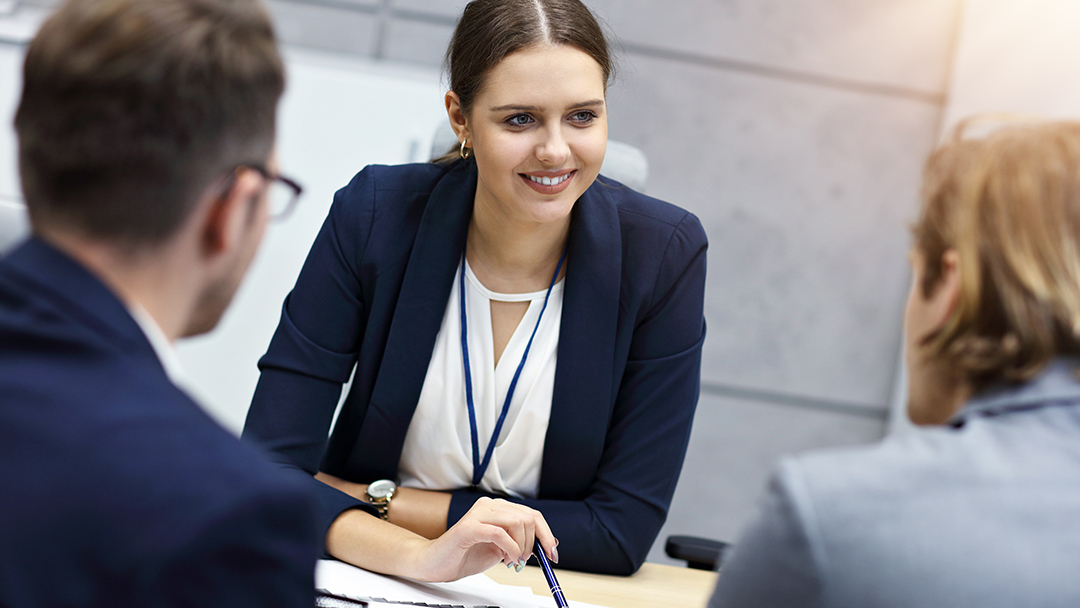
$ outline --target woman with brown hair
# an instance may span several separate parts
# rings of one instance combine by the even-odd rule
[[[923,428],[891,437],[878,446],[784,460],[771,482],[759,520],[746,532],[722,574],[711,606],[949,607],[1080,606],[1080,379],[1080,122],[1010,126],[979,140],[957,136],[932,154],[926,167],[923,204],[910,257],[913,277],[905,316],[910,418]]]
[[[245,427],[244,437],[269,448],[281,462],[310,474],[322,505],[329,553],[364,566],[354,543],[362,501],[375,506],[382,518],[425,537],[438,539],[483,496],[498,496],[540,511],[562,543],[549,552],[563,567],[629,575],[641,565],[665,518],[684,456],[699,388],[706,238],[694,215],[599,176],[607,141],[606,90],[613,70],[604,31],[579,0],[475,0],[466,6],[446,55],[451,87],[444,100],[459,144],[450,156],[435,164],[364,168],[338,195],[285,307],[279,328],[261,364],[262,374]],[[342,386],[355,367],[352,385],[326,442]]]

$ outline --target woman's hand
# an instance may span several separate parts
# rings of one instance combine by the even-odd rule
[[[524,562],[532,552],[534,541],[539,539],[551,560],[558,562],[557,542],[539,511],[503,500],[481,497],[457,523],[437,539],[427,540],[409,531],[359,510],[347,510],[331,525],[326,538],[326,552],[342,560],[372,571],[431,582],[449,581],[484,571],[500,561],[510,565]]]
[[[457,523],[429,545],[418,557],[415,574],[409,575],[419,580],[434,581],[453,580],[483,571],[501,561],[510,566],[525,563],[533,551],[535,540],[539,540],[551,561],[558,562],[557,541],[540,512],[505,500],[481,497]]]

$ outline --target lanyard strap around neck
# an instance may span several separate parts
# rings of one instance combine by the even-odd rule
[[[472,487],[478,487],[490,463],[496,443],[508,413],[515,389],[541,321],[553,288],[567,254],[569,241],[567,241],[545,296],[542,308],[511,382],[500,414],[482,460],[479,455],[479,443],[467,340],[467,321],[465,291],[465,266],[467,261],[463,250],[459,289],[460,293],[461,342],[464,370],[465,388],[471,435],[473,468]]]

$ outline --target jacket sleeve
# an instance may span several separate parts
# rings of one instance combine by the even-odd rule
[[[375,180],[366,168],[348,185],[337,193],[329,214],[314,242],[295,285],[283,304],[280,322],[266,353],[259,362],[261,373],[241,438],[269,451],[271,459],[303,479],[317,500],[317,517],[324,535],[336,518],[345,510],[359,507],[375,515],[374,508],[313,478],[318,472],[342,386],[349,378],[364,331],[365,307],[358,279],[357,260],[361,259],[371,231]]]
[[[699,393],[701,352],[705,331],[703,311],[707,240],[697,217],[687,213],[664,248],[652,294],[636,319],[626,361],[618,386],[599,464],[587,495],[581,500],[522,500],[518,501],[542,512],[560,541],[560,566],[586,571],[627,575],[639,569],[664,521],[683,462]],[[453,524],[468,510],[478,494],[459,490],[452,499],[448,523]]]
[[[785,606],[795,608],[819,608],[824,606],[823,587],[814,558],[806,525],[800,516],[790,488],[798,479],[798,468],[786,461],[770,480],[757,518],[745,532],[735,547],[732,556],[722,567],[716,590],[709,604],[710,608],[729,608],[771,606]]]

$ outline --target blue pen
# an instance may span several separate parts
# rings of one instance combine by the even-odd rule
[[[559,584],[555,576],[550,563],[543,549],[538,540],[534,543],[534,551],[540,564],[542,570],[558,608],[568,608],[568,605],[564,597]]]

